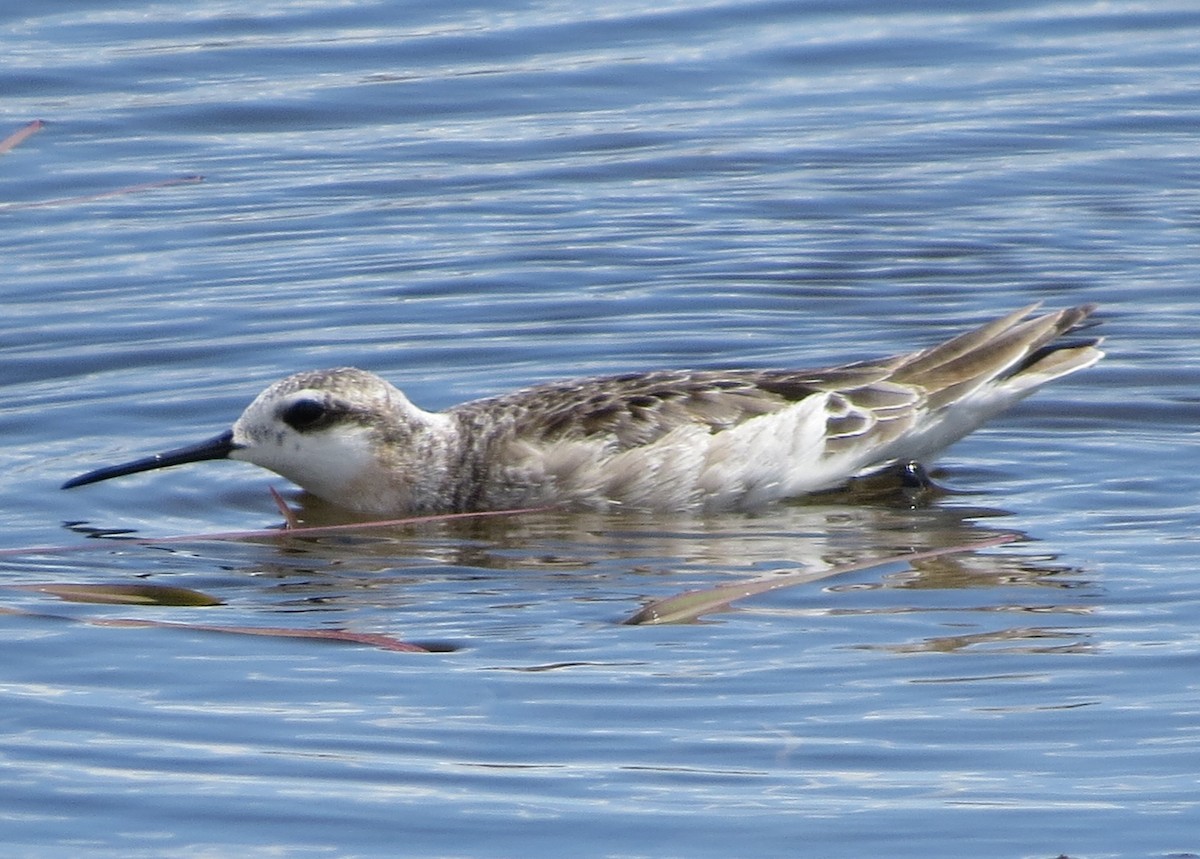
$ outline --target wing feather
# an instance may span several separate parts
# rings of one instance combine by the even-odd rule
[[[1095,308],[1085,305],[1027,318],[1038,305],[1031,305],[931,348],[877,360],[811,370],[749,371],[660,371],[544,384],[495,398],[464,404],[453,411],[470,424],[483,414],[493,436],[523,439],[538,444],[575,441],[599,442],[613,454],[654,443],[682,427],[698,427],[717,434],[758,417],[774,414],[816,396],[825,400],[825,457],[843,457],[864,467],[906,454],[906,437],[916,437],[914,457],[950,443],[986,418],[989,407],[954,408],[982,390],[998,410],[1049,380],[1096,362],[1101,355],[1096,340],[1054,342],[1059,336],[1078,327]],[[942,414],[962,412],[945,432],[938,429]]]

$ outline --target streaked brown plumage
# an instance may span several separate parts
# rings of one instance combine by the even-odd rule
[[[67,487],[200,459],[241,458],[279,473],[333,503],[370,516],[514,508],[548,504],[675,510],[749,509],[779,499],[827,489],[902,461],[930,457],[1045,383],[1100,360],[1099,339],[1059,340],[1079,327],[1095,308],[1086,305],[1031,317],[1035,304],[931,348],[896,356],[815,370],[661,371],[549,383],[431,413],[417,408],[397,389],[373,374],[351,368],[295,374],[269,387],[248,407],[231,431],[199,445],[85,474],[68,482]]]

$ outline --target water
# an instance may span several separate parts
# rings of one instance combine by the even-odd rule
[[[85,551],[4,555],[0,826],[7,856],[487,856],[961,856],[1162,856],[1200,850],[1196,543],[1200,173],[1195,151],[1200,15],[1189,3],[973,2],[928,12],[892,2],[607,4],[599,13],[576,4],[262,3],[248,8],[208,0],[191,4],[67,4],[3,9],[2,136],[39,117],[47,127],[0,159],[4,468],[0,473],[5,546],[87,546]],[[279,520],[266,488],[286,484],[246,465],[217,462],[60,493],[66,476],[219,432],[266,383],[298,369],[349,364],[376,370],[431,408],[553,377],[667,366],[811,365],[914,348],[1034,300],[1100,303],[1110,356],[957,445],[939,464],[953,494],[921,508],[840,500],[706,520],[544,516],[296,542],[97,543],[62,523],[155,536],[265,527]],[[646,600],[750,576],[966,543],[1010,530],[1027,538],[1007,547],[845,574],[748,600],[697,625],[621,626]],[[21,587],[51,583],[169,585],[194,588],[222,601],[208,608],[82,604]],[[368,645],[205,631],[201,626],[375,633],[434,646],[435,654],[399,653]]]

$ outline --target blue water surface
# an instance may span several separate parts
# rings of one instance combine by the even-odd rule
[[[46,125],[0,157],[1,359],[0,576],[0,838],[9,856],[617,856],[1164,857],[1200,853],[1200,581],[1197,577],[1200,266],[1200,11],[1191,2],[958,2],[932,9],[889,1],[428,4],[416,2],[92,2],[0,9],[0,139],[37,119]],[[139,543],[86,535],[129,531],[149,537],[267,528],[280,520],[269,486],[313,517],[329,516],[274,476],[239,463],[209,463],[59,492],[68,476],[219,433],[266,383],[300,369],[354,364],[384,375],[429,409],[547,379],[662,367],[813,366],[913,349],[1038,300],[1052,307],[1097,301],[1108,356],[1098,367],[1058,382],[954,447],[938,464],[949,494],[911,507],[903,498],[838,498],[714,518],[538,515],[307,539]],[[621,624],[651,598],[799,569],[813,581],[740,602],[697,623],[652,627]],[[185,586],[219,601],[210,606],[100,605],[55,597],[62,584]],[[822,576],[841,565],[981,541],[1003,532],[1021,536],[1005,546]],[[249,632],[359,635],[354,642]],[[386,649],[390,640],[425,644],[427,654]]]

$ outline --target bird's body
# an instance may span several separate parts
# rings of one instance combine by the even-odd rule
[[[79,476],[69,486],[200,459],[233,458],[268,468],[334,504],[364,515],[381,516],[556,506],[714,512],[756,508],[770,502],[832,488],[899,462],[930,457],[1049,381],[1096,363],[1102,355],[1095,338],[1066,343],[1056,339],[1079,326],[1094,308],[1085,306],[1027,318],[1034,308],[1026,308],[932,348],[893,357],[814,370],[734,371],[659,371],[545,384],[435,412],[423,411],[380,377],[354,368],[297,373],[270,386],[251,403],[230,431],[202,444]]]

